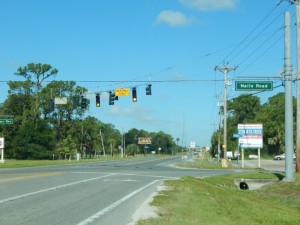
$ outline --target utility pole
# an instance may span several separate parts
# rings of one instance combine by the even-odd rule
[[[220,102],[220,99],[222,96],[217,95],[218,102],[217,105],[218,106],[220,107],[219,110],[219,117],[218,132],[218,149],[217,147],[218,153],[218,162],[220,161],[220,157],[221,149],[220,151],[221,137],[221,122],[222,124],[221,118],[221,106],[225,105],[222,103],[224,102]]]
[[[294,180],[293,149],[294,142],[293,141],[293,115],[292,92],[292,65],[291,60],[292,56],[291,51],[291,32],[290,13],[286,12],[284,16],[284,70],[285,92],[285,174],[286,172],[285,180],[290,181]]]
[[[217,66],[215,67],[215,71],[217,70],[223,72],[224,76],[224,128],[224,135],[223,139],[224,141],[223,145],[224,153],[224,159],[227,159],[227,86],[229,85],[229,81],[227,77],[227,73],[228,73],[231,71],[235,71],[237,67],[227,67],[226,63],[223,67],[219,67]]]

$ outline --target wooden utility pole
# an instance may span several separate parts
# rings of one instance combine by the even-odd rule
[[[227,77],[227,73],[231,71],[235,71],[237,67],[233,67],[231,68],[226,65],[222,66],[224,67],[219,67],[217,66],[216,65],[215,70],[219,70],[219,71],[223,72],[224,76],[224,128],[224,141],[223,145],[224,153],[224,159],[227,159],[227,86],[229,85],[229,81]]]

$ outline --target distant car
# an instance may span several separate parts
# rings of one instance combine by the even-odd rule
[[[285,158],[285,153],[283,153],[283,154],[275,156],[274,155],[274,160],[284,160]],[[296,157],[295,152],[293,155],[293,158],[295,161]]]
[[[283,154],[275,156],[274,155],[274,160],[281,160],[285,159],[285,153],[283,153]]]
[[[253,160],[258,159],[258,155],[249,155],[249,159],[251,160],[252,158]]]
[[[239,159],[237,158],[241,155],[237,152],[234,152],[234,156],[232,151],[227,151],[227,158],[229,159],[233,159],[234,160]]]

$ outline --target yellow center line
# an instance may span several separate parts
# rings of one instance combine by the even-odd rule
[[[0,178],[0,182],[13,181],[28,179],[30,179],[40,177],[51,176],[61,174],[64,172],[46,172],[44,173],[37,173],[29,175],[22,176],[18,176],[7,178]]]

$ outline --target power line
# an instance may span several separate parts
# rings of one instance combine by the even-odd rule
[[[282,0],[264,17],[250,32],[249,32],[243,40],[239,43],[237,47],[232,50],[225,58],[223,61],[224,62],[230,62],[238,55],[243,51],[244,51],[245,47],[236,54],[229,60],[228,59],[231,55],[239,49],[249,38],[263,23],[275,10],[280,4],[281,4]],[[265,30],[267,26],[266,25],[262,32],[259,33],[255,38],[250,41],[246,47],[247,47]],[[272,21],[272,22],[273,23],[275,20]],[[276,19],[278,17],[277,15]],[[280,16],[282,13],[281,11],[281,13]]]

